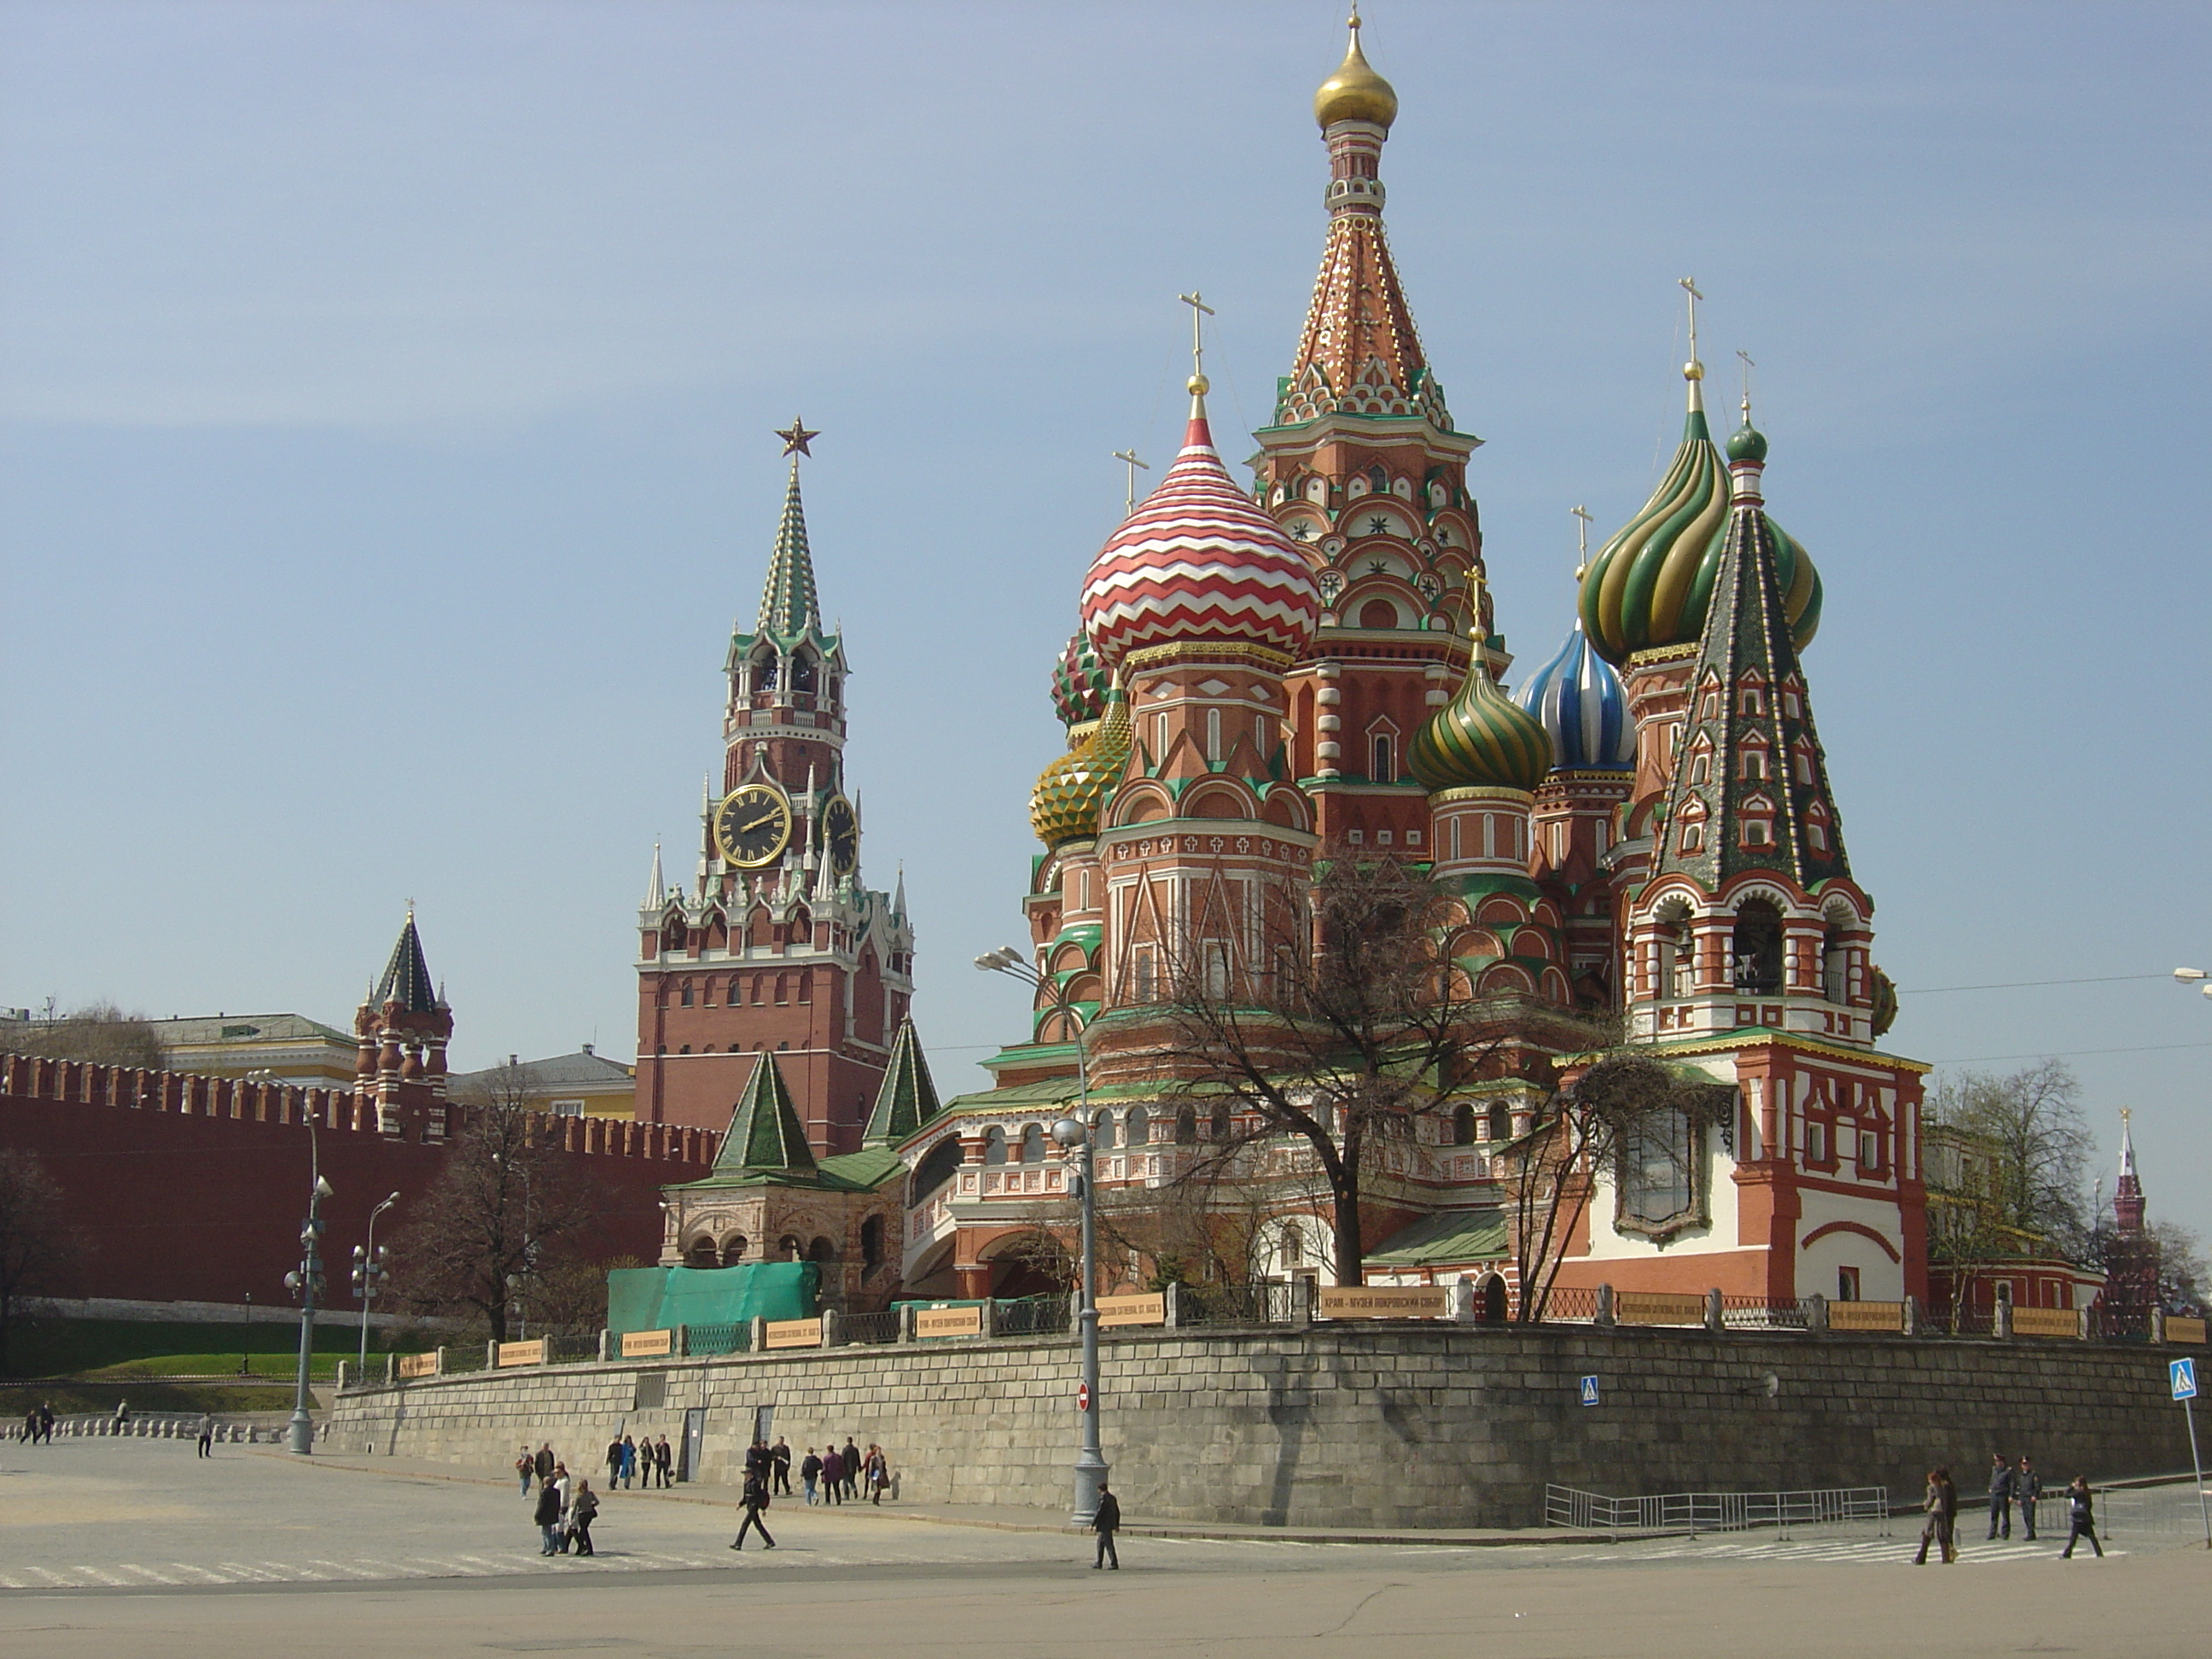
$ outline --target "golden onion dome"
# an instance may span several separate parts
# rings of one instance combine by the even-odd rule
[[[1314,99],[1316,122],[1325,131],[1338,121],[1351,120],[1371,122],[1388,130],[1398,113],[1398,98],[1389,82],[1375,71],[1364,58],[1359,39],[1360,21],[1355,9],[1350,21],[1351,38],[1346,57],[1334,74],[1319,88]]]
[[[1043,769],[1032,790],[1030,817],[1035,832],[1048,848],[1098,834],[1101,808],[1121,776],[1133,747],[1133,729],[1125,695],[1117,688],[1109,692],[1104,714],[1085,738]]]

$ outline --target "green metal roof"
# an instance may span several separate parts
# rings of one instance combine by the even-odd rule
[[[887,1148],[899,1144],[939,1114],[942,1108],[911,1018],[905,1019],[897,1032],[879,1091],[863,1134],[864,1146]]]
[[[1402,1267],[1427,1267],[1499,1260],[1508,1254],[1506,1225],[1503,1212],[1496,1209],[1448,1211],[1424,1218],[1404,1228],[1364,1256],[1367,1264]]]

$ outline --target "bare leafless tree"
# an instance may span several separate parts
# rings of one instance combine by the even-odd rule
[[[456,1100],[465,1109],[465,1123],[436,1179],[410,1212],[409,1224],[392,1239],[392,1290],[398,1303],[419,1316],[474,1316],[496,1341],[507,1340],[510,1307],[528,1308],[545,1279],[590,1257],[591,1225],[607,1207],[606,1194],[554,1149],[546,1118],[526,1108],[526,1080],[519,1068],[502,1066]]]
[[[1963,1072],[1942,1079],[1929,1097],[1926,1114],[1929,1122],[1962,1128],[1988,1142],[1996,1156],[1993,1188],[1988,1195],[2002,1224],[2051,1243],[2063,1254],[2076,1255],[2084,1247],[2090,1227],[2085,1199],[2094,1144],[2082,1113],[2079,1079],[2063,1060],[2046,1059],[2008,1074]]]
[[[64,1195],[34,1153],[21,1150],[0,1151],[0,1376],[7,1373],[9,1339],[41,1301],[70,1290],[81,1261],[77,1237],[69,1220]]]
[[[1155,1056],[1164,1074],[1177,1079],[1180,1182],[1212,1186],[1267,1180],[1269,1143],[1302,1142],[1328,1192],[1337,1284],[1360,1284],[1366,1241],[1363,1213],[1373,1151],[1380,1141],[1416,1139],[1420,1121],[1450,1108],[1453,1090],[1477,1078],[1510,1031],[1552,1016],[1525,998],[1479,998],[1452,951],[1455,912],[1419,865],[1338,848],[1317,865],[1306,906],[1284,908],[1264,922],[1259,961],[1235,968],[1206,936],[1236,939],[1246,926],[1238,917],[1193,915],[1189,946],[1165,959],[1168,1033]],[[1188,1118],[1206,1121],[1209,1133],[1193,1133]]]
[[[1510,1207],[1510,1240],[1520,1288],[1517,1318],[1535,1323],[1545,1316],[1557,1279],[1599,1183],[1608,1171],[1617,1173],[1624,1152],[1645,1128],[1671,1113],[1684,1112],[1700,1130],[1727,1109],[1734,1091],[1705,1081],[1686,1079],[1648,1054],[1615,1052],[1596,1061],[1569,1086],[1556,1091],[1534,1127],[1498,1156]],[[1697,1158],[1704,1136],[1694,1133],[1682,1142]],[[1693,1181],[1699,1172],[1690,1169],[1682,1173]]]
[[[125,1012],[110,1000],[88,1004],[67,1013],[0,1024],[0,1052],[157,1071],[165,1065],[163,1051],[154,1028],[143,1013]]]

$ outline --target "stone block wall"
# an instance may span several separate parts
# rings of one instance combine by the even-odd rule
[[[1887,1486],[1898,1504],[1916,1504],[1926,1468],[1947,1462],[1970,1500],[1993,1450],[2031,1454],[2053,1488],[2078,1472],[2097,1480],[2188,1467],[2183,1414],[2166,1395],[2166,1351],[2142,1346],[1553,1328],[1376,1326],[1300,1330],[1113,1333],[1103,1342],[1103,1441],[1130,1517],[1356,1528],[1539,1525],[1547,1483],[1613,1494]],[[1076,1346],[1055,1337],[524,1370],[347,1391],[334,1408],[332,1442],[504,1471],[522,1443],[550,1440],[575,1471],[600,1474],[604,1445],[622,1428],[679,1439],[686,1407],[707,1411],[702,1480],[733,1482],[757,1407],[799,1452],[834,1435],[884,1444],[908,1501],[1062,1507],[1078,1438]],[[664,1407],[638,1409],[640,1381],[659,1372],[665,1399]],[[1597,1407],[1579,1404],[1583,1376],[1600,1378]]]

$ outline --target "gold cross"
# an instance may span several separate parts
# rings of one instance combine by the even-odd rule
[[[1686,276],[1677,280],[1679,284],[1685,291],[1688,298],[1688,340],[1690,358],[1694,362],[1698,358],[1697,303],[1705,297],[1697,287],[1693,277]]]
[[[1741,411],[1745,425],[1750,424],[1751,412],[1751,394],[1750,391],[1752,371],[1757,366],[1746,352],[1740,349],[1735,354],[1741,360],[1742,384]]]
[[[1593,517],[1585,506],[1578,505],[1571,509],[1572,515],[1577,519],[1578,551],[1578,562],[1576,575],[1577,580],[1582,579],[1586,570],[1588,562],[1587,533]]]
[[[1182,302],[1192,307],[1194,335],[1194,390],[1202,393],[1206,387],[1199,383],[1204,381],[1202,328],[1204,317],[1216,314],[1213,308],[1203,302],[1201,294],[1194,289],[1192,293],[1178,296]]]
[[[1149,464],[1143,462],[1133,449],[1113,453],[1113,458],[1127,463],[1127,481],[1125,501],[1125,514],[1133,512],[1134,498],[1135,471],[1140,468],[1149,471]]]

